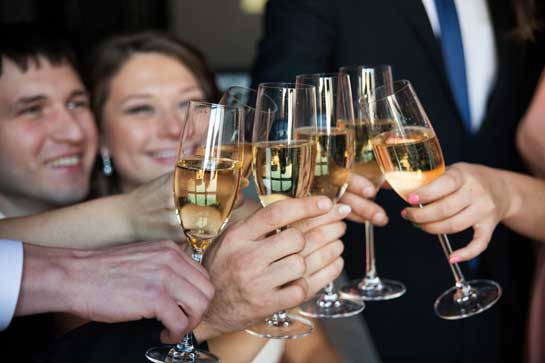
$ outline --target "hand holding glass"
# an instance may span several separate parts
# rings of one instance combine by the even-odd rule
[[[445,167],[442,152],[437,138],[430,122],[409,81],[394,82],[393,93],[383,87],[376,89],[376,99],[370,101],[368,109],[370,122],[369,131],[377,160],[388,182],[397,194],[407,201],[410,193],[431,182],[444,173]],[[458,264],[449,264],[456,283],[436,300],[434,307],[437,315],[442,318],[450,320],[459,319],[479,314],[494,305],[501,296],[501,288],[496,282],[489,280],[476,280],[466,281]],[[441,233],[438,237],[447,260],[452,251],[447,235]],[[390,120],[385,125],[384,120]]]
[[[316,147],[316,162],[313,179],[310,190],[311,195],[324,195],[332,199],[334,203],[340,199],[346,190],[350,176],[350,171],[354,158],[355,147],[354,132],[354,114],[349,79],[346,74],[336,73],[322,73],[318,74],[298,75],[296,79],[296,85],[312,85],[316,87],[318,126],[314,136],[317,140]],[[324,292],[319,294],[299,307],[301,314],[309,317],[330,318],[348,317],[360,313],[364,308],[364,304],[359,300],[351,300],[340,297],[334,288],[334,284],[331,282],[324,288]],[[298,136],[309,135],[315,130],[307,130],[303,128],[298,131]]]
[[[340,67],[340,72],[349,76],[352,93],[352,98],[355,114],[355,131],[356,149],[355,158],[351,172],[364,177],[373,183],[374,187],[378,190],[384,182],[384,176],[377,163],[367,128],[368,124],[366,120],[368,103],[375,98],[375,88],[384,87],[385,91],[392,92],[392,73],[390,65],[379,65],[369,66],[357,65],[353,66]],[[343,295],[352,298],[358,298],[370,301],[387,300],[399,297],[405,293],[406,289],[403,283],[394,280],[379,278],[376,267],[374,233],[374,227],[370,221],[365,221],[366,273],[364,278],[351,281],[340,289]]]
[[[174,180],[174,194],[179,221],[193,249],[193,259],[200,263],[206,249],[220,233],[226,224],[233,208],[239,189],[242,168],[243,144],[243,116],[241,108],[208,103],[191,101],[180,141],[178,161],[175,167]],[[183,341],[173,346],[163,346],[151,348],[146,352],[146,357],[153,362],[170,363],[219,363],[219,358],[210,353],[195,349],[190,334],[186,334]],[[222,145],[231,145],[233,149],[225,149]]]
[[[315,138],[316,128],[316,99],[314,86],[297,86],[291,83],[265,83],[259,85],[257,97],[256,114],[254,123],[252,153],[253,157],[252,165],[255,184],[261,204],[266,206],[276,201],[291,198],[304,197],[308,195],[312,181],[316,155],[316,142]],[[308,335],[312,332],[313,326],[309,320],[294,314],[288,314],[284,311],[279,311],[266,320],[247,329],[249,333],[260,337],[281,339],[298,338]],[[307,135],[296,133],[301,130],[313,131]]]

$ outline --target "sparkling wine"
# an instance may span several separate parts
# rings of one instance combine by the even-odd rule
[[[223,157],[234,160],[242,160],[242,176],[247,179],[251,175],[252,153],[252,145],[248,143],[238,145],[234,144],[223,144],[220,149],[220,153],[216,155],[216,150],[214,149],[211,154],[217,157]],[[196,153],[197,155],[201,156],[205,156],[204,148],[200,147]],[[242,150],[242,155],[238,155],[240,150]]]
[[[189,241],[195,249],[205,250],[208,245],[220,232],[227,221],[235,202],[239,188],[241,173],[241,162],[225,158],[212,158],[207,160],[198,156],[178,161],[176,165],[174,179],[174,190],[178,216]]]
[[[441,175],[445,169],[443,157],[438,140],[432,130],[428,128],[414,126],[392,131],[381,133],[373,139],[377,160],[383,171],[386,179],[391,186],[403,199],[407,200],[409,194],[419,188],[431,182]]]
[[[355,159],[351,170],[356,174],[364,177],[373,183],[375,188],[379,188],[384,181],[384,176],[376,160],[373,149],[368,130],[368,124],[358,119],[355,124],[355,132],[356,148]],[[389,123],[384,122],[384,126]]]
[[[270,204],[275,201],[287,198],[305,197],[309,194],[314,169],[316,154],[316,144],[311,140],[294,140],[290,142],[284,141],[256,142],[253,146],[253,170],[256,187],[260,200],[263,206]]]
[[[339,199],[347,188],[350,175],[350,168],[354,159],[354,130],[343,127],[333,127],[328,129],[322,128],[317,130],[306,128],[297,129],[295,136],[299,139],[316,139],[316,160],[314,170],[314,177],[310,189],[310,193],[314,195],[324,195],[329,197],[334,200]]]

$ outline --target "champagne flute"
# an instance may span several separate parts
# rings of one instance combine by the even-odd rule
[[[377,191],[384,182],[384,177],[376,161],[365,120],[365,103],[374,98],[375,88],[383,86],[390,92],[392,88],[392,72],[390,65],[357,65],[341,67],[340,72],[349,75],[352,93],[356,122],[355,130],[356,136],[356,151],[355,160],[352,167],[352,172],[362,176],[372,182]],[[358,298],[369,301],[387,300],[399,297],[405,293],[406,289],[403,283],[393,280],[380,278],[377,272],[375,254],[374,231],[373,224],[369,221],[365,221],[366,271],[365,278],[351,281],[341,287],[341,293],[350,298]]]
[[[318,74],[298,75],[296,79],[296,85],[307,84],[316,86],[318,128],[316,132],[316,162],[313,181],[311,185],[310,193],[314,195],[325,195],[332,199],[334,203],[340,199],[346,190],[350,176],[350,171],[354,158],[355,147],[354,132],[354,113],[348,75],[339,73],[322,73]],[[360,300],[351,300],[340,297],[335,290],[333,282],[329,282],[323,291],[310,300],[301,305],[299,309],[302,315],[317,318],[337,318],[353,316],[363,311],[365,304]],[[298,136],[310,134],[315,131],[302,128],[297,131]]]
[[[186,121],[181,135],[177,161],[174,174],[174,195],[178,217],[184,232],[193,250],[192,258],[200,264],[205,250],[220,233],[228,221],[238,194],[242,168],[243,122],[243,112],[241,108],[202,102],[190,101]],[[146,357],[153,362],[170,363],[220,363],[219,358],[208,352],[196,349],[193,345],[191,334],[186,334],[181,342],[175,345],[167,345],[150,348],[146,353]],[[221,146],[225,144],[238,146],[237,152],[227,152]],[[233,160],[233,155],[238,157]]]
[[[251,176],[252,171],[251,167],[252,163],[252,159],[251,155],[252,151],[252,137],[255,114],[256,114],[256,108],[257,91],[253,89],[240,86],[230,86],[223,94],[219,102],[221,104],[225,105],[242,107],[244,110],[244,140],[243,149],[244,153],[243,160],[242,176],[247,179]],[[267,113],[259,117],[262,119],[270,118],[273,116],[270,114],[276,112],[275,104],[271,99],[268,102],[272,109],[267,111],[263,110],[259,111],[261,113]],[[262,97],[269,97],[265,95]]]
[[[252,165],[255,185],[261,204],[265,207],[273,202],[285,199],[304,197],[308,195],[312,181],[316,155],[316,142],[315,138],[316,126],[316,104],[315,87],[306,85],[296,85],[292,83],[261,83],[258,88],[256,111],[256,116],[254,124],[252,149],[253,160]],[[295,314],[289,314],[283,310],[275,313],[270,317],[246,330],[250,334],[265,338],[284,339],[300,338],[311,333],[313,329],[312,323],[307,319]],[[311,130],[315,133],[301,135],[297,134],[298,129]]]
[[[431,124],[409,81],[396,81],[393,86],[393,93],[383,87],[376,89],[376,99],[371,101],[368,108],[370,119],[369,131],[377,161],[388,182],[397,194],[407,201],[410,193],[431,182],[444,173],[445,167],[441,149]],[[455,285],[443,293],[434,303],[435,313],[440,317],[449,320],[465,318],[481,313],[495,304],[501,296],[501,287],[495,281],[478,279],[466,281],[458,264],[449,264],[455,280]],[[438,237],[442,248],[447,258],[453,252],[446,234],[440,234]],[[390,120],[387,127],[384,120]]]

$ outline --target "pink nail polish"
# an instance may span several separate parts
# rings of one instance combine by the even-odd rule
[[[459,263],[461,260],[461,258],[456,256],[455,257],[451,257],[449,260],[449,263],[452,264]]]
[[[408,200],[410,204],[418,204],[420,200],[419,201],[419,196],[416,194],[411,194],[410,196],[409,194]]]
[[[401,215],[403,219],[407,219],[407,212],[404,208],[401,212]]]

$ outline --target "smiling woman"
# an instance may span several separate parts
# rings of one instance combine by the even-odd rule
[[[219,97],[212,73],[208,68],[201,54],[192,47],[166,34],[153,32],[147,32],[110,38],[98,47],[90,59],[89,80],[93,103],[93,107],[99,127],[101,140],[100,153],[102,164],[96,169],[97,195],[104,195],[130,191],[140,185],[160,175],[173,170],[182,123],[189,101],[196,100],[214,101]]]

